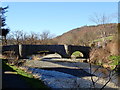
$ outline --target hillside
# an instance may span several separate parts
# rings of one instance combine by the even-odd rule
[[[118,28],[116,23],[111,23],[113,24],[98,25],[94,26],[96,25],[92,26],[85,26],[74,29],[67,32],[61,35],[56,37],[57,38],[52,39],[55,41],[59,44],[67,44],[72,45],[70,44],[75,45],[89,45],[89,44],[98,40],[98,41],[103,38],[102,33],[105,32],[105,33],[104,37],[108,39],[112,39],[112,35],[113,37],[117,32],[118,29],[116,28]]]

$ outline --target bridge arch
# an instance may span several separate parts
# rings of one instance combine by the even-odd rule
[[[68,48],[70,57],[72,54],[73,53],[76,51],[78,51],[82,53],[83,54],[83,58],[89,58],[89,53],[91,48],[90,47],[82,46],[75,46],[69,45]]]
[[[40,51],[36,52],[33,52],[30,56],[30,54],[25,57],[31,59],[35,60],[39,60],[41,58],[42,59],[46,59],[57,58],[58,59],[59,57],[59,60],[62,56],[59,54],[55,52],[51,51]]]
[[[70,56],[71,56],[73,52],[77,51],[81,51],[79,52],[83,53],[84,58],[89,58],[90,47],[80,46],[65,45],[10,45],[8,46],[3,46],[2,49],[3,47],[2,51],[12,50],[15,51],[16,54],[21,58],[26,58],[26,56],[31,55],[34,53],[38,52],[39,51],[46,51],[55,52],[61,55],[63,59],[64,58],[70,58]]]

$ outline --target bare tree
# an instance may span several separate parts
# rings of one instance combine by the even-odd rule
[[[16,44],[20,44],[23,36],[23,31],[16,30],[18,31],[14,31],[13,34],[15,36],[13,36],[16,41]]]
[[[89,20],[90,18],[90,22],[91,21],[98,25],[98,24],[102,24],[103,25],[108,23],[112,20],[111,19],[108,15],[107,17],[105,13],[101,14],[94,13],[94,15],[92,16],[90,16]]]
[[[46,40],[52,38],[50,36],[50,32],[48,31],[43,31],[40,35],[40,39],[42,40]]]
[[[38,36],[39,36],[37,33],[31,32],[30,35],[28,35],[27,39],[26,37],[27,41],[27,44],[37,44],[37,42],[39,38]]]
[[[17,44],[17,45],[20,44],[35,44],[33,45],[42,44],[55,44],[58,43],[52,40],[52,39],[54,35],[53,35],[49,33],[51,32],[47,31],[42,32],[39,36],[39,33],[32,32],[29,34],[26,33],[21,30],[18,30],[11,32],[7,37],[9,44],[14,44],[12,45]]]
[[[111,80],[116,74],[115,72],[116,68],[116,65],[115,67],[112,71],[109,67],[109,70],[108,68],[110,61],[107,61],[109,56],[111,55],[108,53],[109,51],[107,48],[105,39],[106,35],[105,28],[106,30],[106,24],[109,23],[111,23],[109,22],[113,19],[112,18],[108,16],[103,13],[104,14],[100,14],[94,13],[94,15],[90,17],[90,21],[91,21],[98,25],[101,24],[102,28],[99,29],[99,31],[103,40],[103,48],[98,48],[100,49],[96,48],[92,48],[94,49],[91,53],[89,60],[90,66],[90,73],[92,74],[96,74],[96,72],[100,70],[104,70],[104,73],[107,73],[106,77],[103,79],[106,79],[106,81],[102,87],[101,86],[100,90],[104,89]],[[94,63],[98,62],[96,63],[100,62],[98,63],[102,64],[104,65],[100,65],[100,67],[99,67],[94,70],[93,70],[91,62],[93,61]],[[96,83],[99,81],[100,77],[98,77],[97,81],[96,79],[95,81],[93,76],[91,76],[91,80],[93,84],[94,89],[96,87]],[[104,56],[102,56],[100,55],[103,54],[109,54]],[[106,64],[107,68],[103,67],[105,66]],[[99,72],[99,76],[101,74],[103,74]],[[105,62],[106,60],[107,64]],[[103,66],[102,69],[101,66],[102,66]],[[99,57],[100,56],[102,57]],[[93,58],[95,59],[92,59]]]
[[[90,22],[91,21],[98,25],[101,24],[102,25],[102,29],[99,30],[101,34],[101,36],[103,39],[103,47],[105,47],[106,41],[105,40],[106,34],[105,29],[106,25],[104,24],[110,23],[111,19],[109,15],[108,17],[105,13],[101,14],[94,13],[94,15],[92,16],[90,16],[89,20],[90,18]]]
[[[40,35],[40,39],[42,42],[42,44],[47,44],[51,43],[51,39],[55,36],[49,33],[51,32],[47,31],[43,31]]]
[[[102,78],[106,81],[102,84],[104,85],[99,89],[101,90],[105,88],[108,84],[108,82],[109,84],[114,77],[114,80],[118,78],[115,78],[117,74],[116,74],[115,70],[116,72],[117,66],[118,65],[115,66],[113,70],[112,70],[109,68],[108,67],[104,68],[100,65],[99,64],[96,68],[92,66],[94,65],[92,63],[91,65],[92,60],[93,62],[92,57],[94,57],[94,54],[97,53],[100,55],[101,55],[101,52],[97,52],[99,51],[95,48],[90,54],[89,62],[91,62],[89,63],[90,67],[90,73],[93,75],[95,75],[99,78],[95,79],[94,76],[91,76],[92,87],[94,88],[98,88],[96,87],[97,83],[101,80],[99,79],[103,79]],[[101,59],[105,60],[106,58],[106,56],[102,57]]]
[[[25,40],[27,36],[28,35],[21,30],[17,30],[12,32],[8,35],[8,38],[7,36],[8,41],[13,41],[10,43],[15,44],[21,44],[25,43]]]

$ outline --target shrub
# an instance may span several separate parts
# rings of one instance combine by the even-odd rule
[[[109,65],[115,66],[111,69],[115,69],[116,66],[116,70],[119,74],[120,72],[120,56],[110,56],[109,59],[113,62]]]
[[[112,60],[112,61],[111,65],[120,65],[120,56],[110,56],[109,59]]]

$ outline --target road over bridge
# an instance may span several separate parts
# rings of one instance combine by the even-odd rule
[[[9,45],[7,46],[2,46],[2,53],[4,53],[6,51],[14,51],[16,55],[17,55],[21,58],[25,58],[30,55],[37,53],[40,51],[44,51],[55,52],[59,54],[64,58],[70,58],[73,52],[78,51],[82,52],[84,56],[84,58],[89,58],[89,53],[91,48],[90,47],[82,46],[67,45]]]

